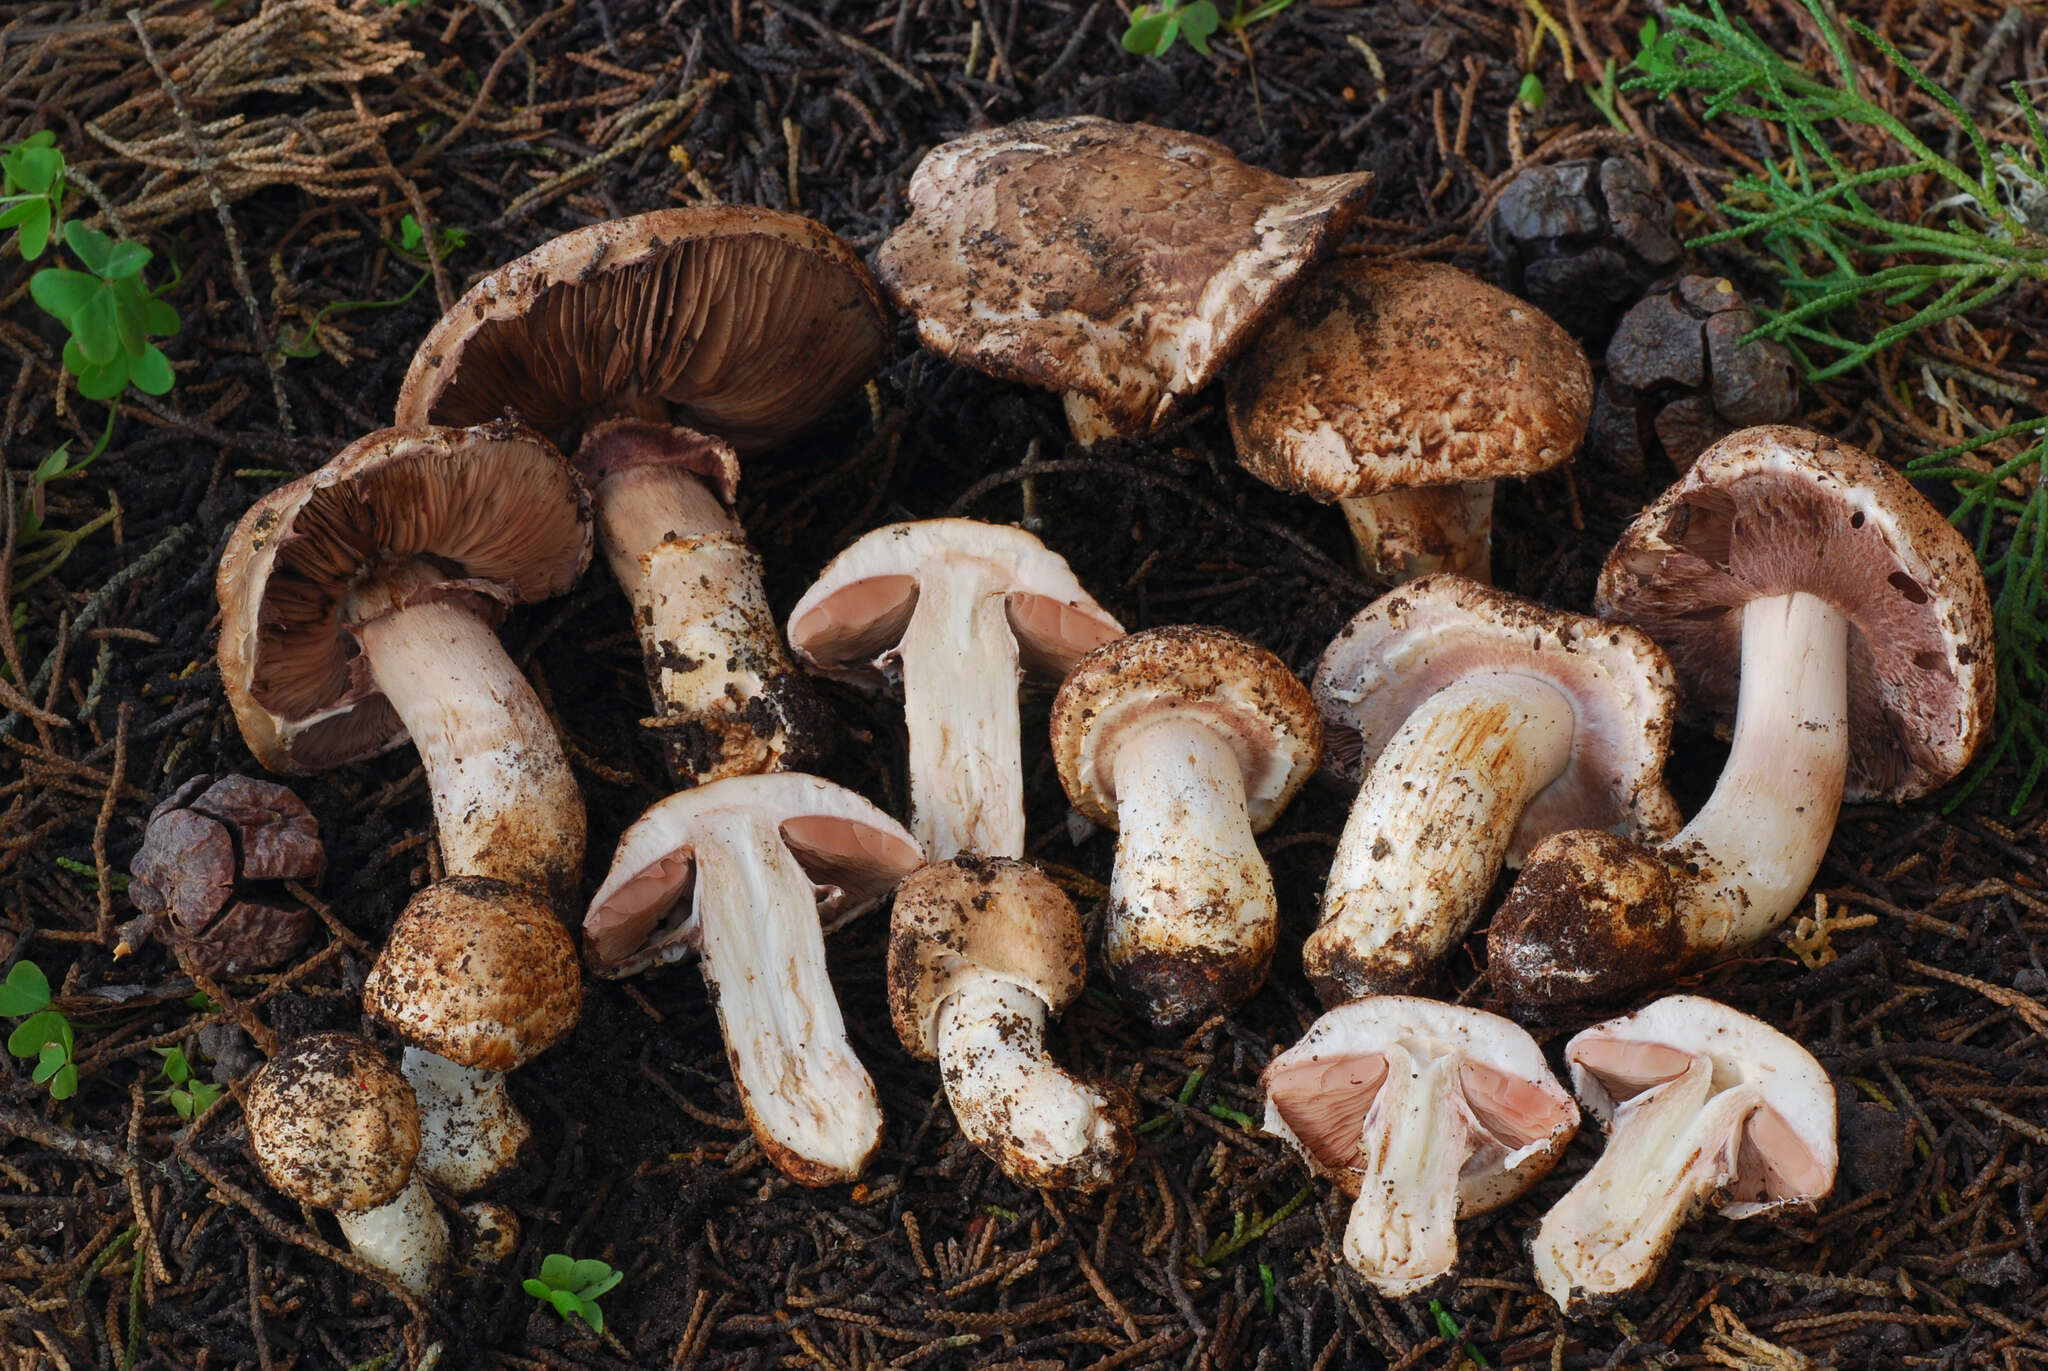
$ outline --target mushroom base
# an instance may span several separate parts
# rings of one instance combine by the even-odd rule
[[[428,1290],[447,1258],[448,1236],[445,1220],[416,1173],[397,1197],[382,1205],[366,1210],[336,1213],[340,1228],[358,1257],[393,1276],[408,1290],[417,1295]]]
[[[1452,485],[1393,490],[1339,500],[1356,540],[1361,568],[1394,585],[1437,572],[1451,572],[1479,582],[1490,582],[1490,542],[1494,488],[1492,480]]]
[[[459,1195],[473,1191],[512,1165],[532,1129],[510,1098],[501,1072],[465,1067],[435,1053],[409,1045],[402,1054],[402,1070],[417,1095],[422,1139],[414,1171],[445,1191]]]

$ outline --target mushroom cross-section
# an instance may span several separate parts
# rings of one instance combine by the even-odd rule
[[[1590,366],[1578,343],[1535,307],[1444,263],[1361,259],[1328,264],[1309,274],[1299,293],[1225,375],[1228,416],[1241,465],[1268,485],[1343,505],[1366,568],[1393,582],[1440,570],[1488,580],[1494,481],[1549,470],[1571,457],[1584,436],[1593,400]]]
[[[885,526],[868,533],[832,560],[790,614],[789,641],[800,657],[821,672],[861,682],[892,671],[901,678],[910,743],[911,827],[930,859],[942,860],[963,851],[1019,857],[1024,843],[1023,777],[1017,683],[1021,667],[1057,677],[1088,651],[1123,634],[1120,625],[1085,591],[1064,560],[1025,530],[963,519],[941,519]]]
[[[1825,1071],[1800,1044],[1769,1026],[1711,1000],[1681,994],[1659,1000],[1637,1012],[1576,1034],[1565,1050],[1575,1090],[1609,1133],[1605,1150],[1593,1167],[1544,1217],[1534,1241],[1534,1267],[1539,1284],[1561,1308],[1625,1295],[1653,1279],[1679,1228],[1709,1203],[1733,1220],[1816,1203],[1832,1189],[1836,1173],[1835,1091]]]
[[[531,1130],[505,1090],[504,1076],[569,1034],[580,1013],[582,988],[574,947],[553,906],[520,889],[486,878],[457,876],[423,889],[403,910],[364,985],[365,1008],[407,1042],[401,1064],[419,1099],[422,1138],[419,1169],[434,1184],[455,1193],[468,1193],[511,1164]]]
[[[823,748],[817,707],[787,659],[762,587],[760,560],[731,511],[739,457],[778,446],[822,417],[875,371],[888,343],[879,291],[853,252],[821,225],[799,216],[743,206],[660,210],[572,231],[481,279],[431,331],[412,360],[397,407],[399,423],[475,423],[511,411],[564,445],[594,490],[600,544],[618,582],[630,597],[673,768],[686,784],[802,764]]]
[[[334,1211],[354,1253],[417,1294],[430,1287],[448,1251],[446,1224],[414,1167],[421,1145],[421,1127],[413,1090],[386,1058],[362,1039],[342,1033],[322,1033],[299,1038],[255,1073],[249,1083],[245,1106],[251,1148],[266,1179],[278,1190],[307,1205]]]
[[[1326,766],[1364,776],[1326,883],[1320,925],[1303,948],[1306,971],[1326,1006],[1366,995],[1410,990],[1425,980],[1471,927],[1504,861],[1514,866],[1543,836],[1574,828],[1611,829],[1642,840],[1669,837],[1679,817],[1661,779],[1677,695],[1670,664],[1650,639],[1632,628],[1565,613],[1457,576],[1437,574],[1400,587],[1359,613],[1326,650],[1311,687],[1326,726]]]
[[[726,779],[673,795],[650,808],[622,837],[610,872],[592,899],[583,924],[589,955],[609,975],[698,952],[713,997],[743,1108],[764,1153],[800,1184],[820,1186],[856,1178],[881,1141],[882,1119],[876,1088],[852,1051],[826,969],[821,918],[835,927],[874,906],[903,877],[923,864],[923,854],[909,832],[857,794],[814,776],[784,773]]]
[[[1323,731],[1308,691],[1273,653],[1219,628],[1179,626],[1147,630],[1107,644],[1083,659],[1067,677],[1054,703],[1050,725],[1054,758],[1068,798],[1086,818],[1119,829],[1104,938],[1110,973],[1119,991],[1159,1027],[1175,1028],[1235,1007],[1253,994],[1265,980],[1277,937],[1278,911],[1272,877],[1254,837],[1271,825],[1317,765]]]
[[[1894,469],[1851,447],[1802,429],[1760,426],[1729,435],[1638,517],[1608,558],[1599,583],[1602,615],[1637,625],[1669,653],[1689,709],[1717,724],[1734,715],[1731,752],[1709,800],[1677,836],[1653,848],[1587,829],[1558,833],[1537,847],[1489,929],[1494,984],[1511,1000],[1536,1003],[1603,997],[1738,951],[1772,932],[1797,906],[1821,865],[1843,798],[1909,799],[1946,782],[1966,765],[1990,719],[1995,685],[1990,602],[1970,544]]]
[[[1329,1177],[1354,1200],[1342,1245],[1345,1259],[1383,1294],[1400,1297],[1422,1290],[1451,1273],[1457,1261],[1456,1218],[1480,1215],[1515,1199],[1550,1171],[1577,1130],[1579,1113],[1527,1032],[1509,1020],[1474,1009],[1405,996],[1377,996],[1342,1004],[1320,1017],[1299,1042],[1272,1060],[1261,1077],[1266,1099],[1264,1130],[1293,1144],[1315,1174]]]
[[[1110,1183],[1131,1160],[1136,1142],[1128,1128],[1129,1101],[1074,1078],[1052,1061],[1045,1044],[1046,1015],[1060,1013],[1080,994],[1087,965],[1079,915],[1062,891],[1034,867],[1012,859],[964,855],[925,867],[906,880],[895,895],[888,963],[889,1004],[897,1035],[914,1056],[940,1063],[947,1096],[963,1132],[1020,1185],[1093,1191]]]
[[[586,828],[581,796],[546,711],[495,635],[503,607],[565,592],[588,563],[592,539],[587,498],[572,469],[543,437],[517,424],[498,422],[467,429],[383,430],[355,442],[320,470],[271,491],[246,511],[222,555],[215,582],[223,615],[218,654],[226,693],[251,752],[273,772],[300,773],[336,767],[412,741],[427,775],[444,862],[452,872],[492,877],[562,897],[580,880]]]
[[[932,149],[912,175],[908,195],[911,214],[876,254],[878,276],[899,307],[915,317],[922,344],[944,358],[994,376],[1063,393],[1074,432],[1084,444],[1112,435],[1137,436],[1164,424],[1182,398],[1206,386],[1291,292],[1302,270],[1334,248],[1370,199],[1374,178],[1364,172],[1295,180],[1243,164],[1223,145],[1197,135],[1088,116],[1072,116],[987,129]]]

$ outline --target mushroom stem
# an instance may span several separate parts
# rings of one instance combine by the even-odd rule
[[[466,1067],[421,1047],[407,1046],[402,1053],[401,1068],[418,1100],[421,1142],[414,1173],[453,1194],[468,1194],[511,1165],[532,1129],[510,1098],[502,1072]]]
[[[757,814],[727,809],[694,832],[694,913],[702,928],[701,967],[711,990],[746,1116],[769,1159],[799,1184],[821,1186],[856,1178],[880,1142],[883,1124],[877,1089],[852,1051],[826,965],[815,886],[786,844],[778,824]]]
[[[1347,1222],[1343,1243],[1344,1258],[1384,1294],[1394,1298],[1417,1292],[1450,1273],[1457,1260],[1456,1220],[1459,1203],[1459,1169],[1467,1153],[1468,1120],[1458,1105],[1460,1059],[1451,1054],[1419,1060],[1397,1043],[1382,1049],[1387,1074],[1363,1122],[1358,1156],[1364,1176]]]
[[[1195,719],[1170,714],[1141,727],[1117,752],[1114,774],[1119,832],[1104,941],[1112,979],[1162,1028],[1184,1024],[1235,1005],[1264,980],[1277,936],[1277,902],[1270,872],[1258,849],[1247,810],[1244,775],[1236,752],[1216,730]]]
[[[367,1263],[389,1273],[414,1295],[426,1292],[447,1255],[448,1241],[446,1222],[416,1171],[414,1176],[396,1197],[380,1206],[358,1211],[337,1211],[336,1218],[353,1251]]]
[[[1569,766],[1576,713],[1563,693],[1533,676],[1501,673],[1460,681],[1437,692],[1412,712],[1379,755],[1349,814],[1326,887],[1321,922],[1304,947],[1304,967],[1326,1006],[1370,995],[1403,992],[1425,979],[1472,925],[1499,872],[1524,807]]]
[[[1347,497],[1340,500],[1358,546],[1359,563],[1367,571],[1395,585],[1435,572],[1452,572],[1480,582],[1490,582],[1490,544],[1494,482],[1487,480],[1452,485],[1389,490],[1376,494]]]
[[[1106,1096],[1057,1067],[1046,1052],[1047,1005],[1031,990],[977,968],[962,967],[938,1012],[937,1052],[948,1098],[963,1133],[1020,1185],[1091,1191],[1110,1182],[1130,1156],[1130,1135],[1113,1119]]]
[[[403,722],[420,756],[431,793],[443,860],[450,874],[486,876],[565,899],[581,878],[585,833],[584,805],[551,720],[489,623],[459,598],[438,598],[412,604],[404,602],[404,568],[352,594],[347,608],[373,680]]]

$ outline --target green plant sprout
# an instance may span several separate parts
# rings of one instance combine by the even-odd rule
[[[1262,1292],[1261,1296],[1264,1313],[1269,1317],[1273,1315],[1275,1308],[1275,1294],[1276,1284],[1275,1273],[1268,1264],[1259,1263],[1257,1268],[1260,1277]]]
[[[1205,56],[1211,55],[1210,37],[1220,30],[1232,36],[1240,37],[1251,27],[1288,9],[1295,0],[1262,0],[1247,11],[1243,0],[1234,0],[1232,17],[1224,19],[1213,0],[1163,0],[1156,4],[1147,3],[1136,6],[1120,42],[1124,50],[1133,54],[1163,57],[1171,50],[1176,38],[1184,38],[1190,47]]]
[[[1472,1364],[1484,1369],[1490,1365],[1485,1357],[1470,1340],[1456,1320],[1437,1299],[1430,1299],[1429,1309],[1441,1337],[1450,1342],[1462,1344],[1462,1356]]]
[[[337,301],[325,305],[315,314],[301,336],[278,344],[282,356],[302,359],[317,356],[324,350],[318,339],[323,325],[331,316],[358,311],[395,308],[413,299],[431,277],[426,269],[428,258],[421,250],[426,235],[414,216],[408,213],[401,219],[399,240],[385,240],[386,246],[405,261],[421,269],[421,273],[403,293],[389,299]],[[466,230],[445,226],[437,232],[435,242],[438,255],[444,258],[463,250],[468,243]]]
[[[221,1087],[211,1083],[197,1080],[187,1059],[179,1047],[153,1049],[164,1061],[159,1077],[169,1082],[166,1088],[157,1092],[154,1097],[171,1105],[180,1118],[188,1122],[211,1107],[222,1093]]]
[[[1754,338],[1775,338],[1793,349],[1810,382],[1843,375],[1928,328],[1991,304],[2027,282],[2048,280],[2048,135],[2021,83],[2009,86],[2030,138],[2016,150],[1993,147],[1973,116],[1881,36],[1853,18],[1841,21],[1939,110],[1968,152],[1952,159],[1859,90],[1780,55],[1747,24],[1730,19],[1719,0],[1709,0],[1707,15],[1677,5],[1667,11],[1668,30],[1648,20],[1628,90],[1700,94],[1706,116],[1744,116],[1778,126],[1787,154],[1760,173],[1735,177],[1720,206],[1734,226],[1693,240],[1690,248],[1742,241],[1761,248],[1782,266],[1785,308],[1761,306]],[[2048,575],[2048,416],[2037,416],[1916,459],[1905,467],[1911,477],[1951,482],[1961,499],[1951,518],[1971,536],[1992,594],[1997,644],[1997,718],[1991,743],[1950,804],[1960,803],[2003,763],[2014,763],[2022,780],[2012,808],[2016,813],[2048,770],[2048,642],[2044,642],[2044,575]],[[1882,165],[1854,171],[1832,151],[1823,129],[1831,125],[1875,129],[1898,156]],[[1919,220],[1896,219],[1870,202],[1878,190],[1921,177],[1943,192]],[[1802,0],[1839,73],[1860,69],[1836,22],[1820,0]],[[1960,460],[1988,445],[2015,439],[2026,444],[2018,456],[1996,463]]]
[[[47,977],[34,962],[17,962],[0,988],[0,1017],[23,1019],[8,1038],[7,1047],[12,1056],[35,1059],[32,1081],[47,1085],[52,1098],[63,1101],[76,1095],[79,1081],[75,1060],[73,1027],[61,1012],[51,1007],[52,1001]]]
[[[1262,1237],[1275,1226],[1297,1212],[1311,1197],[1311,1187],[1304,1186],[1270,1215],[1260,1215],[1255,1209],[1249,1221],[1241,1210],[1233,1213],[1231,1233],[1219,1236],[1206,1252],[1189,1256],[1187,1263],[1192,1270],[1205,1270],[1215,1268],[1224,1260]]]
[[[595,1333],[602,1334],[604,1330],[603,1314],[596,1301],[619,1284],[624,1275],[597,1259],[573,1259],[566,1254],[556,1253],[544,1258],[538,1278],[526,1278],[521,1287],[532,1297],[552,1305],[565,1323],[573,1316],[583,1319]]]
[[[59,868],[75,875],[93,880],[97,886],[99,876],[98,869],[89,864],[63,857],[56,857],[54,862]],[[109,876],[112,888],[116,892],[125,891],[133,879],[126,873],[110,871]]]

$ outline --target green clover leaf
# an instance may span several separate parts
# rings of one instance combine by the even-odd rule
[[[47,977],[35,963],[25,961],[18,963],[10,969],[4,984],[0,984],[0,1017],[16,1017],[45,1009],[52,1003]]]
[[[1212,55],[1208,40],[1221,24],[1221,17],[1211,0],[1197,0],[1180,10],[1180,28],[1190,46],[1204,56]]]

